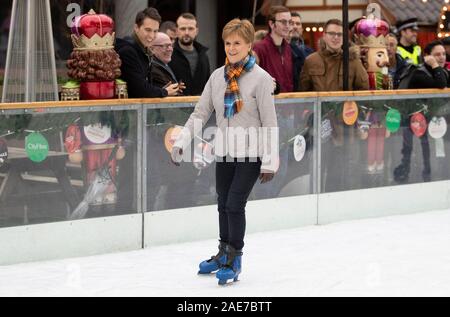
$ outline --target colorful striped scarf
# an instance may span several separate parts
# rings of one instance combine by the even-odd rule
[[[224,117],[231,118],[234,114],[239,112],[243,106],[243,101],[241,97],[238,84],[238,80],[241,75],[246,72],[250,71],[256,63],[255,57],[248,55],[245,59],[237,63],[233,64],[229,63],[228,59],[226,59],[225,67],[224,72],[224,76],[227,86],[224,97],[224,102],[225,108],[224,113]]]

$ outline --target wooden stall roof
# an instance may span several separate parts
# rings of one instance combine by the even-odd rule
[[[68,101],[31,102],[27,103],[0,103],[0,110],[23,109],[57,108],[62,107],[90,107],[122,105],[143,104],[168,103],[194,103],[198,101],[199,97],[174,97],[158,98],[136,99],[118,99],[96,100]],[[426,94],[448,94],[450,98],[450,88],[445,89],[427,89],[391,90],[356,91],[346,92],[342,91],[324,92],[320,92],[284,93],[276,96],[276,99],[310,98],[327,97],[343,97],[347,96],[351,97],[374,96],[408,95],[417,94],[417,95]]]

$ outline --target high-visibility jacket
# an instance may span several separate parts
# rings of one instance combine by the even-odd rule
[[[397,53],[406,61],[415,65],[419,65],[421,62],[421,48],[419,45],[415,45],[412,53],[408,51],[404,48],[400,46],[397,47]]]

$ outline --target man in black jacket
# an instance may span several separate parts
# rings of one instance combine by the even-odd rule
[[[432,88],[443,88],[450,87],[450,76],[447,70],[444,68],[446,59],[445,50],[442,41],[433,41],[426,46],[424,50],[425,55],[424,60],[424,64],[413,71],[408,87],[411,89]],[[411,129],[408,127],[403,128],[403,135],[402,160],[400,165],[395,168],[394,173],[394,179],[398,182],[403,182],[408,180],[410,169],[411,156],[413,148],[413,138]],[[427,132],[420,137],[422,149],[423,161],[423,168],[422,175],[424,181],[431,181],[430,148]],[[409,116],[404,124],[409,125]]]
[[[200,44],[195,39],[198,34],[198,28],[196,18],[195,16],[189,13],[183,13],[177,20],[177,33],[178,39],[174,45],[174,51],[172,56],[172,60],[169,65],[178,80],[184,82],[186,86],[184,93],[186,95],[200,95],[210,76],[210,66],[208,57],[206,53],[208,49]]]
[[[152,42],[150,46],[150,50],[153,54],[153,61],[151,69],[152,78],[152,82],[155,86],[160,87],[165,87],[170,84],[178,82],[179,86],[179,95],[181,95],[184,88],[184,83],[178,81],[172,70],[167,64],[171,61],[173,50],[173,45],[169,35],[161,32],[158,32],[155,38]]]
[[[171,84],[163,88],[157,87],[152,84],[151,71],[151,65],[153,61],[152,55],[148,48],[150,44],[155,37],[158,30],[161,18],[157,10],[153,8],[147,8],[137,14],[134,27],[134,31],[131,37],[124,39],[117,39],[115,48],[120,57],[122,62],[121,69],[122,74],[121,78],[127,82],[128,94],[130,98],[144,98],[161,97],[177,95],[179,88],[177,83]]]

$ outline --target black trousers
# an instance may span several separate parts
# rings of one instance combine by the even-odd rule
[[[244,238],[246,225],[245,210],[246,204],[253,187],[257,180],[260,173],[261,161],[249,161],[249,158],[239,160],[227,158],[227,162],[224,157],[222,162],[216,161],[216,189],[218,196],[219,227],[220,233],[220,240],[229,244],[237,250],[241,250],[244,245]]]
[[[411,156],[413,149],[413,133],[409,127],[403,129],[403,146],[401,152],[403,156],[402,159],[402,163],[407,165],[408,167],[410,166]],[[427,133],[426,133],[420,137],[420,142],[422,147],[423,165],[424,163],[423,170],[423,174],[430,174],[431,170],[430,159],[430,147]]]

